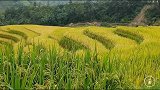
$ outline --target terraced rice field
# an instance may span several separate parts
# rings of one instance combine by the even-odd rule
[[[15,25],[11,26],[0,26],[0,45],[1,51],[0,55],[1,65],[1,69],[3,69],[1,73],[2,78],[1,83],[1,88],[19,89],[37,88],[42,89],[79,89],[113,89],[117,88],[122,89],[159,88],[160,86],[160,34],[160,27],[153,26],[147,27],[131,27],[119,26],[115,28],[99,27],[94,26],[82,27],[66,27],[50,26],[28,25]],[[5,67],[9,68],[8,64],[6,64],[5,60],[10,63],[10,64],[14,63],[16,67],[12,67],[15,71],[17,73],[17,70],[21,69],[20,76],[12,72],[10,73],[3,71]],[[146,76],[153,76],[156,82],[154,87],[146,87],[144,80]],[[14,60],[18,60],[14,62],[9,59],[11,53],[13,53]],[[12,51],[8,51],[9,54],[6,53],[8,49],[6,46],[13,48],[13,52]],[[23,71],[30,72],[31,78]],[[30,59],[25,59],[28,54]],[[33,64],[37,64],[38,62],[38,67]],[[30,82],[26,82],[28,78]],[[9,58],[5,59],[4,56]],[[66,60],[71,60],[69,62]],[[40,53],[43,52],[43,54]],[[64,70],[67,69],[67,71]]]

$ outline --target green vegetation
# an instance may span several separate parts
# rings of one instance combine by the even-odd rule
[[[18,39],[18,38],[13,36],[4,34],[0,34],[0,38],[3,38],[13,40],[15,42],[21,41]]]
[[[47,89],[51,90],[58,89],[94,89],[106,90],[129,89],[160,89],[160,26],[137,26],[140,25],[160,25],[160,0],[108,0],[85,0],[74,2],[77,1],[70,0],[66,3],[52,6],[50,0],[46,1],[47,5],[42,4],[42,0],[37,4],[38,0],[31,1],[27,0],[28,5],[24,5],[24,1],[13,0],[13,4],[16,2],[14,6],[2,11],[1,10],[5,3],[0,1],[0,25],[7,25],[5,26],[0,26],[0,89],[7,89],[11,90],[18,89],[41,89],[45,90]],[[146,79],[149,75],[155,79],[154,86],[150,87],[146,85]],[[135,24],[136,27],[122,26],[125,25],[129,25],[133,26]],[[17,3],[21,1],[21,4]],[[68,26],[74,26],[72,27],[66,27]],[[145,14],[148,9],[146,16]],[[150,84],[149,80],[148,84]],[[18,25],[11,25],[16,24]]]
[[[3,25],[18,24],[30,24],[49,25],[66,25],[71,23],[86,22],[91,22],[95,21],[99,22],[116,23],[129,23],[139,12],[145,3],[143,3],[143,0],[141,1],[124,0],[120,2],[118,1],[112,0],[114,1],[100,1],[94,2],[86,0],[86,1],[81,2],[77,3],[76,2],[68,4],[53,6],[47,6],[41,5],[43,6],[35,5],[36,6],[30,5],[27,6],[23,5],[17,5],[13,7],[6,10],[2,16],[4,18],[0,21],[3,22]]]
[[[110,23],[116,23],[124,25],[131,22],[140,12],[143,7],[148,4],[154,7],[153,9],[149,10],[147,14],[146,13],[147,19],[146,24],[150,25],[154,25],[158,20],[159,22],[159,6],[160,8],[159,0],[131,0],[121,0],[123,1],[111,0],[106,1],[100,0],[95,1],[89,0],[84,0],[78,1],[74,0],[72,3],[72,0],[69,4],[69,0],[68,1],[64,1],[64,4],[57,4],[52,1],[52,4],[54,3],[55,5],[49,5],[51,1],[35,1],[37,0],[31,1],[24,1],[15,0],[17,1],[12,1],[8,2],[0,1],[0,6],[1,4],[0,11],[2,7],[3,8],[5,9],[4,13],[0,13],[0,25],[24,24],[29,24],[50,25],[61,25],[63,26],[71,23],[88,22],[101,22],[103,27],[104,26],[110,26],[109,22]],[[6,10],[5,3],[11,3],[7,5],[9,6]],[[44,4],[48,2],[47,6]],[[25,4],[25,3],[30,3],[26,5]],[[17,4],[12,4],[12,2]]]
[[[24,33],[19,31],[13,30],[8,30],[10,31],[6,31],[9,33],[18,35],[24,38],[25,39],[27,39],[28,36]]]
[[[1,34],[6,35],[11,38],[0,38],[0,89],[159,89],[159,85],[160,73],[159,68],[160,60],[160,43],[159,39],[160,35],[159,33],[160,27],[156,26],[152,27],[130,27],[120,26],[112,28],[92,26],[86,27],[63,27],[51,26],[29,25],[12,25],[10,26],[1,26]],[[156,81],[155,86],[151,87],[147,87],[144,82],[144,79],[149,76],[153,76]],[[14,42],[15,43],[9,42],[17,35],[22,37],[19,31],[25,33],[28,37],[28,39],[23,39],[22,41]],[[19,33],[8,33],[9,29],[16,31]],[[26,28],[30,30],[24,29]],[[39,33],[39,35],[36,34]]]
[[[147,15],[146,13],[147,20],[147,24],[150,25],[160,25],[160,14],[159,7],[155,6],[157,7],[154,7],[148,10]]]
[[[149,72],[154,72],[153,76],[154,75],[159,75],[159,61],[160,57],[158,56],[152,56],[154,57],[146,56],[140,57],[136,55],[124,60],[119,57],[116,57],[116,54],[112,57],[111,53],[100,59],[98,57],[95,50],[94,54],[92,54],[88,51],[85,51],[84,55],[82,56],[76,55],[73,53],[67,53],[67,51],[60,55],[60,51],[55,47],[51,47],[49,50],[45,50],[41,45],[33,45],[33,49],[27,53],[23,53],[23,47],[21,46],[19,47],[18,52],[17,54],[14,54],[14,51],[12,47],[7,47],[6,45],[5,49],[2,49],[0,53],[0,63],[1,74],[0,72],[1,79],[0,83],[1,85],[0,89],[132,89],[139,88],[134,85],[133,82],[139,86],[139,84],[143,81],[142,77],[144,78],[146,74],[149,74]],[[143,83],[142,86],[144,86]],[[131,72],[129,71],[132,70]],[[134,81],[135,78],[135,83]]]
[[[12,46],[12,42],[8,42],[3,40],[0,40],[0,45],[2,46],[6,46],[4,45],[9,46],[7,45]]]
[[[96,34],[87,30],[85,30],[84,33],[85,35],[100,42],[108,49],[112,49],[114,46],[113,42],[111,40],[107,39],[102,36]]]
[[[69,50],[70,51],[77,51],[79,49],[87,49],[87,47],[80,43],[74,40],[73,40],[70,38],[64,36],[59,42],[60,45],[64,48]]]
[[[138,44],[142,43],[144,39],[143,38],[141,35],[128,31],[124,31],[124,30],[117,29],[114,33],[118,34],[119,35],[124,37],[129,38],[136,41]]]

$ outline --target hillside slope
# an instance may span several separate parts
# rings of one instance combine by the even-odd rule
[[[146,11],[151,8],[152,8],[152,5],[145,5],[140,12],[129,25],[133,26],[136,25],[145,25],[146,20],[145,15]]]

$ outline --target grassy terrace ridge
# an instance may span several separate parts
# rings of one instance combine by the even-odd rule
[[[64,35],[72,39],[81,43],[87,47],[88,47],[88,49],[92,52],[94,52],[96,49],[98,53],[102,55],[103,54],[107,54],[105,53],[109,52],[109,49],[108,49],[101,43],[96,40],[93,39],[83,34],[83,31],[86,30],[84,29],[88,27],[76,27],[78,28],[74,28],[68,31],[63,34]]]
[[[80,49],[88,49],[86,46],[81,43],[74,40],[65,36],[59,41],[59,45],[66,49],[70,51],[74,51],[74,52]]]
[[[24,32],[13,30],[8,30],[7,32],[11,34],[15,34],[20,36],[24,38],[25,39],[29,38],[28,37]]]
[[[0,38],[3,38],[11,40],[15,42],[21,41],[18,39],[18,38],[10,35],[2,34],[0,32]]]
[[[84,36],[85,35],[100,42],[108,49],[110,49],[114,48],[115,45],[114,44],[111,40],[107,39],[102,36],[96,34],[88,30],[84,30],[83,34],[84,32]]]
[[[114,30],[116,30],[116,28],[112,28],[98,27],[94,27],[91,29],[89,29],[89,31],[106,39],[110,39],[108,40],[112,41],[113,45],[114,43],[114,48],[111,50],[115,49],[114,50],[120,49],[118,50],[127,49],[133,48],[137,46],[138,46],[136,42],[130,39],[126,38],[125,38],[114,33]]]
[[[11,45],[12,47],[12,42],[4,41],[5,40],[0,40],[0,44],[4,46],[5,45]]]
[[[144,39],[142,39],[144,38],[140,35],[129,31],[118,29],[114,31],[114,33],[124,37],[129,38],[136,41],[138,44],[142,43]]]
[[[5,31],[6,32],[10,31],[8,30],[13,30],[17,32],[21,32],[25,34],[30,38],[32,38],[38,36],[38,34],[31,30],[28,30],[24,27],[27,25],[9,25],[7,26],[1,26],[1,30]],[[17,34],[13,34],[11,35],[15,35]],[[26,36],[25,35],[25,37],[26,37]]]
[[[41,34],[34,31],[25,27],[24,28],[29,31],[38,35],[39,37]]]

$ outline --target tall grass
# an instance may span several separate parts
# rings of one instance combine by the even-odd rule
[[[13,47],[7,46],[3,49],[1,49],[0,54],[0,70],[1,68],[0,77],[0,89],[138,89],[144,86],[143,79],[148,75],[152,75],[156,78],[160,78],[159,71],[160,66],[159,65],[160,61],[157,59],[160,59],[159,55],[151,56],[146,56],[144,55],[138,56],[138,52],[134,52],[128,59],[124,60],[116,55],[116,53],[106,53],[105,57],[99,58],[96,49],[94,53],[90,53],[90,51],[86,50],[83,56],[78,55],[74,53],[68,53],[68,51],[62,52],[55,47],[50,45],[49,49],[45,49],[42,44],[36,45],[38,44],[33,44],[33,48],[27,53],[23,53],[23,46],[19,46],[18,52],[14,53]]]

